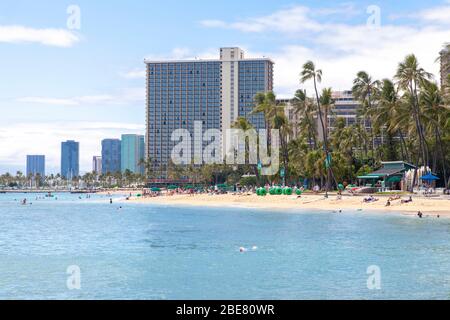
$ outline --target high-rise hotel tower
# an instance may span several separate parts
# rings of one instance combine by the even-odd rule
[[[203,131],[210,129],[218,129],[224,131],[228,128],[240,117],[246,117],[256,129],[265,128],[264,114],[250,114],[254,107],[254,96],[259,92],[273,91],[273,63],[269,58],[249,59],[244,58],[244,52],[239,48],[220,48],[220,59],[212,60],[203,60],[155,61],[145,60],[147,70],[146,143],[146,157],[154,163],[155,168],[159,168],[160,178],[166,178],[166,170],[173,148],[178,142],[171,141],[171,133],[177,129],[186,129],[190,131],[194,139],[194,122],[198,121],[202,123]],[[203,141],[203,145],[209,144]]]

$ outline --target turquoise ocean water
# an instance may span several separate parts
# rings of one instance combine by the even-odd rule
[[[111,205],[108,197],[97,196],[87,199],[83,196],[58,194],[56,198],[36,199],[37,195],[11,194],[0,194],[0,298],[5,299],[446,299],[450,298],[450,220],[431,217],[421,219],[399,215],[383,215],[366,212],[346,212],[342,213],[301,211],[277,212],[238,208],[202,208],[120,203],[115,199]],[[370,290],[367,285],[368,266],[378,266],[381,289]],[[77,266],[80,271],[80,289],[69,290],[67,283],[69,266]],[[33,204],[22,206],[19,200],[25,197]],[[248,251],[241,253],[239,247],[246,247]]]

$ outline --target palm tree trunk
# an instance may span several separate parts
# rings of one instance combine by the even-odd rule
[[[446,168],[446,158],[445,156],[446,154],[444,150],[443,143],[442,141],[440,132],[438,128],[436,128],[436,132],[441,156],[442,167],[444,178],[443,176],[445,187],[445,189],[448,189],[449,183],[449,182],[446,177],[447,177]]]
[[[317,87],[316,77],[314,75],[314,85],[318,110],[320,120],[322,128],[324,143],[324,150],[327,161],[329,152],[328,150],[327,135],[325,131],[326,130],[322,114],[322,112],[320,104],[320,100],[318,92]],[[332,167],[328,166],[327,171],[328,171],[327,175],[326,188],[326,197],[328,197],[329,179],[329,172],[331,168]]]
[[[411,162],[408,152],[405,140],[404,141],[404,137],[401,131],[402,130],[397,130],[398,134],[400,137],[400,145],[402,157],[403,162],[405,159],[408,163],[412,163]]]
[[[416,115],[416,119],[419,136],[420,141],[421,143],[422,155],[424,163],[425,166],[429,166],[428,152],[426,144],[426,139],[424,133],[423,127],[420,118],[420,109],[418,100],[417,87],[415,80],[414,83],[414,88],[413,88],[411,83],[411,88],[413,96],[414,102],[414,107]]]
[[[373,162],[375,159],[375,140],[373,128],[372,124],[373,122],[371,118],[369,117],[370,126],[369,124],[370,129],[371,143],[371,150]],[[368,91],[368,106],[369,114],[370,114],[372,106],[371,103],[371,93],[369,89]]]

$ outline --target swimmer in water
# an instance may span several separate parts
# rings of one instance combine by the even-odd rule
[[[239,250],[241,253],[245,252],[248,250],[246,248],[242,247],[240,247]]]
[[[110,204],[114,203],[113,202],[111,197],[110,200]]]

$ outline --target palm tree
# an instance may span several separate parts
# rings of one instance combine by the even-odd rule
[[[129,169],[126,169],[123,174],[122,176],[124,177],[125,181],[125,186],[127,186],[127,187],[133,184],[134,182],[133,180],[134,176],[133,172]]]
[[[314,88],[315,91],[317,108],[321,126],[323,137],[323,147],[325,155],[327,166],[326,193],[326,197],[328,197],[328,192],[330,185],[330,176],[333,176],[331,161],[328,145],[326,129],[322,108],[317,86],[318,81],[320,83],[322,79],[322,70],[317,70],[313,62],[309,61],[303,65],[303,69],[301,73],[301,83],[304,83],[309,80],[313,80]]]
[[[287,118],[285,112],[285,106],[280,105],[277,106],[277,110],[276,114],[272,120],[272,127],[278,130],[279,134],[280,143],[284,169],[285,173],[284,179],[288,181],[289,175],[288,169],[289,167],[289,158],[288,141],[288,137],[292,135],[293,131],[292,132],[292,127]]]
[[[33,174],[30,172],[31,173],[27,174],[27,182],[29,185],[31,189],[33,187],[32,182],[33,184]]]
[[[314,103],[311,99],[306,96],[306,90],[297,90],[291,102],[294,108],[294,112],[299,119],[298,125],[300,130],[300,134],[302,134],[308,137],[309,145],[316,149],[317,147],[317,128],[315,119],[316,115],[316,111]]]
[[[356,100],[360,101],[362,105],[362,109],[363,121],[365,127],[367,127],[366,118],[372,110],[373,106],[373,97],[376,93],[379,85],[379,81],[373,81],[371,77],[368,73],[364,71],[357,72],[357,77],[354,79],[352,91],[354,96]],[[375,156],[375,139],[371,123],[369,124],[370,130],[370,134],[372,142],[371,147],[372,158],[376,157]],[[369,122],[372,122],[370,118],[369,117]]]
[[[183,174],[184,170],[183,171],[183,166],[174,164],[172,160],[170,158],[169,161],[167,169],[167,175],[169,179],[174,180],[180,180],[183,178]]]
[[[397,80],[400,88],[408,92],[411,98],[410,109],[414,119],[418,136],[420,154],[421,152],[422,161],[425,166],[429,165],[427,144],[423,126],[421,120],[421,110],[420,110],[418,93],[420,85],[425,80],[431,79],[432,75],[421,68],[415,55],[411,54],[406,57],[398,66],[395,77]],[[421,157],[418,156],[416,162],[416,169],[414,175],[412,187],[413,189],[417,179],[417,171]]]
[[[243,117],[238,117],[238,119],[230,126],[234,129],[239,129],[245,132],[254,129],[253,125],[245,118]],[[245,159],[249,158],[250,156],[250,144],[249,146],[250,140],[249,143],[245,142]],[[249,166],[251,166],[253,171],[257,177],[258,180],[259,178],[258,166],[255,164],[251,165]],[[256,111],[258,107],[254,108],[255,113]],[[261,95],[266,95],[264,94],[259,94],[256,96]]]
[[[146,178],[149,179],[155,176],[155,166],[151,158],[146,158],[148,159],[140,159],[138,163],[138,166],[143,166]]]
[[[444,144],[442,138],[442,129],[445,125],[445,123],[450,116],[449,108],[444,106],[443,98],[437,84],[429,81],[423,81],[421,87],[422,88],[420,96],[420,105],[422,106],[425,123],[425,129],[432,135],[434,135],[435,141],[435,153],[433,167],[436,171],[436,162],[439,154],[441,159],[442,171],[444,178],[445,187],[447,190],[448,186],[446,167],[446,153]]]
[[[370,110],[369,114],[372,119],[372,124],[376,131],[386,131],[387,149],[388,151],[385,160],[391,160],[389,161],[397,160],[396,152],[394,142],[394,135],[400,132],[400,136],[402,131],[397,129],[392,119],[395,119],[394,115],[400,102],[397,91],[393,82],[388,79],[382,79],[381,89],[378,93],[376,98],[377,100],[377,108]],[[404,151],[402,145],[402,150],[403,160],[406,160]]]
[[[276,108],[277,106],[275,93],[271,92],[260,92],[255,95],[254,100],[255,106],[250,115],[254,114],[263,113],[265,119],[266,125],[266,129],[270,131],[271,126],[271,122],[273,118],[276,114]]]
[[[325,132],[327,140],[328,140],[329,123],[329,117],[332,113],[332,109],[334,106],[334,102],[332,96],[332,89],[330,88],[324,88],[320,97],[320,102],[323,110],[325,121]]]
[[[440,56],[436,59],[436,62],[440,62],[441,64],[441,71],[443,75],[449,74],[450,70],[450,43],[446,43],[444,46],[443,50],[440,52]],[[444,89],[449,87],[450,83],[450,74],[447,79],[443,78],[441,78],[441,87]]]
[[[332,132],[331,139],[331,144],[332,142],[334,152],[338,152],[345,158],[347,165],[347,176],[351,181],[354,177],[354,166],[353,166],[355,158],[354,155],[354,150],[358,145],[358,136],[354,134],[355,128],[352,126],[346,126],[345,118],[337,118],[334,131]]]
[[[22,172],[21,171],[17,171],[16,174],[16,180],[19,186],[22,186],[24,182],[24,176]]]

